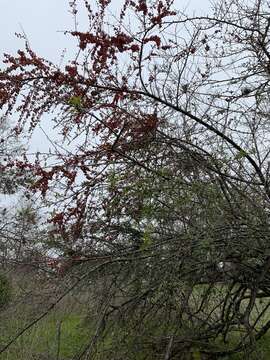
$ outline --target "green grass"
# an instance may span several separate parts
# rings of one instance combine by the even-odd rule
[[[96,323],[100,315],[94,297],[89,297],[89,293],[84,299],[84,294],[76,293],[77,297],[73,296],[68,297],[44,318],[22,336],[5,352],[0,356],[0,360],[72,360],[75,355],[80,353],[91,340],[96,330]],[[163,355],[165,349],[157,342],[157,348],[150,348],[149,341],[161,338],[167,334],[174,333],[174,323],[167,320],[166,314],[162,314],[158,317],[149,313],[141,320],[136,313],[131,313],[126,317],[124,316],[116,320],[115,318],[106,319],[106,329],[97,343],[95,349],[95,360],[144,360],[147,354],[147,360],[154,360]],[[43,312],[31,298],[26,302],[19,303],[0,313],[0,347],[8,342],[21,329],[39,314]],[[256,350],[251,354],[243,352],[223,359],[225,360],[270,360],[270,333],[257,343]],[[180,336],[193,335],[192,330],[187,320],[176,333]],[[236,329],[230,333],[228,348],[237,343],[240,336],[240,330]],[[225,346],[220,337],[213,346],[220,350],[225,350]],[[200,298],[207,288],[198,286],[194,296]],[[216,297],[221,290],[217,289],[209,299],[209,305],[213,306]],[[269,310],[261,321],[269,320],[270,315]],[[201,356],[195,347],[193,358]],[[264,301],[257,304],[259,311],[264,305]],[[152,299],[159,302],[159,297]]]
[[[247,353],[242,352],[231,356],[223,360],[241,360],[245,359],[252,360],[269,360],[270,358],[270,334],[266,334],[265,336],[256,343],[256,347],[254,351],[251,353],[247,352]]]
[[[90,329],[82,324],[83,319],[81,315],[73,313],[64,316],[57,313],[53,313],[45,319],[41,321],[17,340],[4,354],[0,355],[1,360],[15,360],[47,359],[56,359],[57,354],[59,353],[59,359],[70,359],[85,345],[90,337]],[[23,324],[19,321],[12,320],[3,325],[1,324],[2,333],[0,335],[1,343],[5,343]]]
[[[0,360],[56,360],[59,352],[59,360],[70,360],[87,344],[94,330],[89,324],[85,324],[85,317],[81,314],[74,312],[64,313],[60,310],[53,312],[17,340],[4,354],[0,355]],[[107,359],[112,359],[117,345],[115,341],[121,334],[125,330],[120,328],[117,331],[117,324],[114,324],[114,334],[107,333],[103,341],[99,343],[96,359],[100,360]],[[253,354],[248,354],[241,353],[225,358],[225,360],[240,360],[244,359],[255,360],[266,360],[270,359],[270,334],[267,335],[257,343],[256,350]],[[2,344],[6,342],[22,326],[25,319],[14,319],[1,324],[0,340]],[[123,353],[123,346],[134,350],[133,338],[127,333],[125,339],[125,344],[119,344],[119,354]],[[128,356],[132,355],[135,360],[144,359],[144,353],[138,349],[136,353],[125,354]]]

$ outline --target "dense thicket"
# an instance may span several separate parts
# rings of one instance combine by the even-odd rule
[[[267,316],[270,292],[269,203],[269,94],[270,54],[269,43],[270,9],[267,1],[242,2],[234,1],[216,3],[210,16],[188,16],[175,7],[172,1],[125,0],[117,18],[109,15],[114,2],[100,0],[93,8],[86,0],[84,4],[89,22],[87,29],[80,29],[80,23],[66,35],[78,39],[78,54],[61,68],[38,56],[26,41],[25,51],[20,50],[16,55],[5,55],[5,67],[0,74],[0,103],[6,117],[18,112],[17,134],[24,128],[34,130],[44,114],[51,114],[51,124],[63,141],[54,144],[54,150],[31,161],[26,155],[22,160],[5,164],[6,168],[31,173],[28,189],[42,196],[50,215],[48,233],[42,246],[60,255],[59,276],[71,276],[69,290],[96,281],[100,312],[95,331],[79,358],[123,359],[188,358],[189,354],[212,357],[223,356],[254,348],[257,340],[266,334],[270,326]],[[70,3],[76,24],[79,16],[76,0]]]

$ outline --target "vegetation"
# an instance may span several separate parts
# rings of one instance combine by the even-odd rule
[[[22,147],[11,159],[1,155],[1,170],[15,179],[15,192],[24,189],[25,202],[11,220],[4,213],[2,230],[6,240],[2,246],[3,270],[11,275],[13,286],[11,305],[0,314],[4,317],[19,310],[17,325],[1,337],[0,355],[7,359],[18,345],[34,358],[38,356],[60,359],[174,359],[267,358],[269,332],[270,284],[269,220],[270,208],[269,92],[270,56],[269,42],[270,16],[268,1],[264,0],[241,2],[235,0],[216,2],[210,16],[191,16],[177,9],[172,0],[123,0],[118,16],[111,16],[111,1],[98,0],[94,5],[84,1],[84,7],[89,23],[86,29],[80,28],[78,1],[69,2],[76,28],[65,34],[78,40],[78,52],[75,57],[58,66],[38,56],[26,40],[24,49],[13,55],[4,54],[4,66],[0,74],[0,105],[5,119],[17,114],[18,122],[13,132],[14,140],[27,131],[31,134],[46,114],[51,116],[51,126],[61,138],[46,155],[37,153],[33,160]],[[67,299],[72,299],[80,305],[66,313]],[[0,177],[2,192],[6,188]]]
[[[11,287],[8,280],[5,275],[1,274],[0,275],[0,308],[3,309],[9,302],[11,298]]]

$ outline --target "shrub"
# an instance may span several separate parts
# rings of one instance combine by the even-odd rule
[[[11,298],[11,287],[10,283],[8,279],[4,274],[0,274],[0,310],[8,304]]]

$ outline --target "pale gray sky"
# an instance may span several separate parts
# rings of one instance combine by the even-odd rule
[[[14,54],[20,49],[24,48],[24,42],[15,36],[15,32],[20,33],[25,32],[32,49],[39,55],[58,64],[60,60],[62,52],[67,49],[67,58],[71,58],[76,51],[75,42],[72,38],[63,34],[63,30],[70,30],[74,28],[74,20],[72,16],[69,12],[69,0],[0,0],[1,4],[0,19],[0,59],[2,60],[4,53]],[[175,7],[181,10],[187,9],[192,14],[194,10],[197,14],[207,13],[210,7],[210,0],[175,0]],[[30,151],[47,151],[50,146],[41,130],[37,129],[35,132],[30,144]],[[55,139],[49,116],[44,116],[43,122],[43,126],[47,133],[51,138]],[[123,0],[112,0],[112,10],[119,10],[119,3]],[[8,198],[0,195],[0,205],[2,201],[6,204],[12,200],[12,196]],[[80,25],[83,27],[84,18],[80,18]],[[14,205],[16,202],[16,197],[14,197]],[[81,5],[84,2],[80,1]]]
[[[73,20],[68,7],[69,0],[1,0],[0,25],[0,52],[14,52],[23,45],[22,41],[13,36],[15,32],[22,32],[22,27],[27,35],[33,49],[38,53],[50,59],[55,61],[59,60],[61,52],[64,48],[70,49],[70,37],[64,35],[61,31],[73,29]],[[194,10],[199,13],[209,10],[210,0],[175,0],[175,7],[181,9],[187,8],[191,11]],[[119,8],[118,4],[120,0],[112,0],[112,8]]]
[[[68,29],[72,27],[73,21],[72,17],[68,11],[68,1],[64,0],[45,0],[41,1],[31,0],[1,0],[0,26],[1,40],[1,53],[6,52],[13,52],[22,46],[22,41],[13,36],[15,32],[22,32],[22,27],[27,35],[31,45],[37,52],[56,61],[59,57],[60,50],[69,45],[68,40],[60,31]]]
[[[17,50],[24,47],[24,42],[15,36],[15,32],[20,33],[24,31],[33,50],[39,55],[58,64],[60,60],[63,50],[67,50],[66,58],[71,58],[76,51],[75,40],[71,37],[63,34],[63,30],[70,30],[74,28],[74,21],[72,16],[69,11],[68,0],[1,0],[0,25],[0,56],[2,60],[2,53],[16,53]],[[195,11],[200,14],[207,12],[210,6],[210,0],[175,0],[175,7],[181,10],[187,9],[191,12]],[[49,146],[41,131],[36,130],[30,147],[33,151],[38,150],[42,152]],[[50,136],[53,136],[50,130],[49,117],[44,119],[43,125]],[[112,0],[112,10],[119,10],[119,3],[123,0]],[[84,18],[80,18],[80,25],[83,27]],[[78,2],[82,4],[83,0]]]

